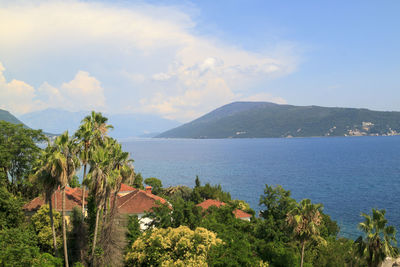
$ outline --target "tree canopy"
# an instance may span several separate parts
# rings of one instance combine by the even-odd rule
[[[29,183],[28,177],[40,155],[40,148],[37,144],[46,140],[46,137],[41,130],[34,130],[26,128],[22,125],[17,125],[4,121],[0,121],[0,178],[2,179],[2,183],[7,185],[9,190],[13,193],[20,192],[22,196],[27,198],[32,197],[32,184]]]

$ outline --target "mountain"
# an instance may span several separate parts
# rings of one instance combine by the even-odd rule
[[[9,112],[5,110],[0,109],[0,121],[2,120],[15,124],[22,124],[24,123],[19,120],[13,115]]]
[[[176,121],[165,119],[155,115],[139,114],[102,114],[108,118],[109,123],[114,126],[114,129],[110,131],[110,136],[117,138],[125,138],[145,135],[146,134],[160,132],[182,124]],[[84,117],[91,113],[87,111],[72,112],[59,109],[45,109],[47,110],[38,111],[22,115],[20,118],[29,126],[33,128],[55,133],[61,133],[67,130],[71,133],[74,133],[79,126]]]
[[[346,108],[311,106],[304,106],[282,105],[266,102],[235,102],[219,108],[197,119],[178,127],[165,132],[157,136],[159,138],[255,138],[278,137],[301,137],[324,136],[350,136],[373,135],[395,135],[400,133],[400,112],[391,112],[373,111],[366,109]]]

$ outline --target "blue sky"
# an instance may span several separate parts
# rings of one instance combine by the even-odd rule
[[[166,1],[71,1],[1,1],[0,9],[0,108],[9,110],[17,115],[50,107],[57,107],[73,111],[94,109],[111,113],[150,113],[185,122],[232,101],[267,101],[297,105],[309,105],[359,107],[381,110],[400,110],[400,1]]]

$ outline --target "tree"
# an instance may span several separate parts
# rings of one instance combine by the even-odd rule
[[[189,187],[181,185],[177,185],[179,186],[172,186],[164,189],[162,195],[169,199],[170,200],[176,200],[180,198],[181,198],[186,201],[190,201],[192,193],[193,190]]]
[[[263,220],[261,222],[258,226],[258,237],[263,239],[267,242],[274,241],[280,241],[285,242],[289,241],[289,233],[290,231],[286,222],[287,214],[296,206],[296,202],[291,196],[291,192],[283,189],[280,185],[274,187],[272,186],[266,185],[264,191],[264,195],[261,195],[259,205],[265,208],[260,211],[260,216]]]
[[[114,127],[106,123],[109,120],[105,117],[103,117],[101,113],[97,113],[93,110],[90,115],[86,116],[81,122],[81,124],[74,136],[79,140],[80,140],[79,144],[80,152],[79,156],[81,161],[84,168],[82,183],[83,184],[82,199],[82,214],[84,214],[85,190],[86,177],[87,165],[90,159],[91,149],[97,145],[102,144],[106,135],[108,130]]]
[[[150,177],[152,178],[146,178],[144,181],[144,183],[152,187],[152,193],[156,195],[160,193],[161,193],[162,189],[162,185],[163,187],[161,180],[158,179],[154,177]]]
[[[152,211],[146,214],[146,216],[152,219],[148,226],[164,228],[171,227],[187,226],[192,229],[195,229],[200,223],[202,219],[202,208],[197,206],[191,201],[185,201],[181,198],[176,198],[178,199],[171,200],[171,205],[168,203],[160,204],[156,207],[153,207]]]
[[[197,174],[196,176],[195,183],[195,188],[197,188],[201,186],[201,183],[199,178]]]
[[[131,215],[133,216],[129,216],[128,220],[126,237],[128,242],[128,250],[132,245],[142,233],[140,227],[140,222],[137,215]]]
[[[262,266],[261,258],[257,254],[255,244],[256,244],[254,236],[252,235],[254,226],[252,222],[244,221],[236,218],[232,212],[237,208],[229,204],[221,206],[218,208],[214,206],[209,207],[203,218],[200,222],[200,226],[216,233],[219,238],[223,241],[222,245],[213,248],[210,253],[210,258],[209,262],[210,266]]]
[[[0,186],[0,230],[11,228],[19,227],[24,220],[24,216],[23,212],[21,208],[23,203],[21,199],[12,195],[5,186]]]
[[[75,174],[69,182],[69,186],[72,188],[79,188],[81,186],[79,182],[79,177],[76,175]]]
[[[109,138],[105,141],[105,146],[108,152],[110,161],[110,167],[111,171],[107,177],[106,184],[106,191],[103,212],[103,226],[99,241],[99,247],[101,248],[102,252],[101,262],[97,264],[108,266],[118,266],[122,264],[122,255],[124,247],[126,247],[125,240],[125,233],[116,221],[117,215],[118,214],[117,205],[118,192],[120,192],[121,184],[126,182],[131,183],[134,176],[134,172],[132,164],[133,161],[127,152],[123,152],[121,145],[113,139]]]
[[[0,230],[0,265],[4,266],[62,266],[62,259],[56,258],[46,253],[41,254],[38,246],[37,245],[37,237],[33,231],[29,228],[24,228],[13,228]]]
[[[49,158],[49,162],[51,171],[53,177],[57,177],[57,180],[60,185],[62,192],[62,218],[63,240],[64,251],[65,265],[69,267],[68,260],[67,237],[66,229],[65,212],[65,188],[69,183],[69,182],[75,174],[78,167],[79,169],[79,161],[77,157],[77,148],[73,141],[70,138],[67,131],[61,135],[56,138],[52,147],[52,153]]]
[[[53,244],[54,254],[57,258],[58,254],[56,235],[52,203],[52,197],[54,193],[60,184],[58,173],[55,171],[56,163],[53,157],[54,148],[49,145],[42,151],[41,156],[38,161],[37,168],[39,168],[31,178],[31,180],[35,181],[40,187],[45,199],[49,206],[48,213],[49,211],[50,224],[52,232],[53,240]]]
[[[130,185],[134,187],[135,188],[140,189],[144,189],[143,182],[143,178],[140,172],[135,174],[134,179]]]
[[[91,192],[91,196],[94,198],[96,213],[95,227],[93,235],[92,249],[91,256],[93,265],[98,232],[99,220],[101,209],[105,202],[107,181],[107,178],[110,174],[111,170],[111,166],[110,159],[105,148],[99,146],[93,153],[90,163],[91,168],[87,178],[89,182],[89,188]]]
[[[106,149],[108,150],[109,156],[111,160],[111,174],[107,181],[106,200],[106,204],[110,197],[111,193],[113,193],[113,203],[112,207],[116,210],[116,205],[117,195],[120,190],[122,183],[127,183],[131,184],[134,177],[134,172],[133,161],[130,157],[129,153],[122,151],[122,146],[113,139],[109,138],[106,144]]]
[[[395,257],[398,253],[397,249],[395,246],[397,241],[395,237],[396,233],[396,229],[392,226],[387,226],[387,220],[385,217],[386,210],[382,210],[372,209],[372,216],[362,213],[361,215],[365,220],[359,224],[359,229],[363,231],[366,235],[364,241],[361,236],[356,240],[357,245],[360,256],[364,257],[370,267],[374,266],[378,266],[386,257]]]
[[[215,199],[224,202],[230,202],[231,200],[231,196],[229,192],[224,192],[222,189],[221,185],[212,185],[209,183],[207,183],[203,186],[200,185],[200,181],[198,177],[199,176],[196,176],[195,185],[192,192],[191,200],[197,204],[201,202],[206,199]]]
[[[31,197],[29,190],[32,186],[27,179],[36,161],[40,155],[40,149],[36,144],[46,140],[46,136],[39,130],[25,129],[23,125],[15,125],[11,123],[3,121],[0,121],[0,175],[4,181],[5,178],[9,191],[15,194],[19,192],[25,197]]]
[[[215,246],[222,244],[221,239],[217,238],[216,234],[204,228],[196,228],[194,231],[185,226],[182,226],[177,228],[155,229],[141,235],[133,244],[126,256],[125,259],[128,265],[141,266],[207,266],[208,255],[210,250]]]
[[[310,199],[304,199],[293,208],[287,215],[287,219],[288,225],[292,227],[295,238],[300,242],[301,248],[301,261],[300,266],[303,267],[304,255],[304,251],[306,243],[311,240],[324,241],[319,235],[319,230],[318,228],[321,223],[322,219],[321,213],[322,211],[322,204],[312,204]]]
[[[69,234],[69,242],[68,247],[70,251],[70,260],[74,267],[78,262],[84,262],[88,245],[88,237],[87,228],[85,223],[83,223],[84,219],[80,209],[78,207],[74,207],[70,216],[70,225],[72,228]]]

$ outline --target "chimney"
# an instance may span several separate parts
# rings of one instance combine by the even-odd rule
[[[152,193],[152,187],[150,186],[146,186],[146,193]]]

